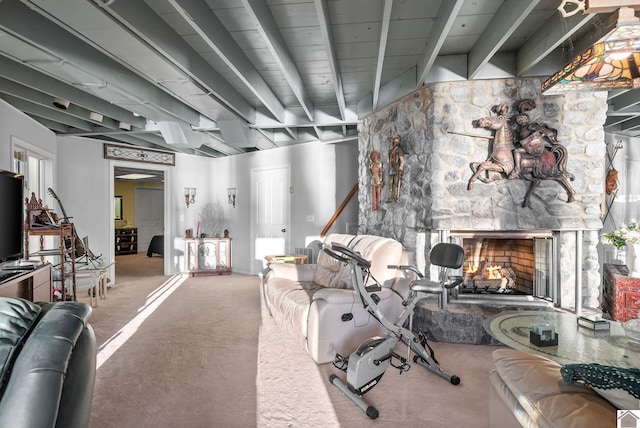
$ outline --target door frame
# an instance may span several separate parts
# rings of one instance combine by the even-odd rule
[[[290,191],[286,194],[290,195],[291,183],[291,166],[288,164],[283,164],[266,167],[258,167],[250,169],[251,202],[250,225],[250,262],[249,269],[251,275],[256,275],[261,272],[254,272],[255,266],[254,253],[255,255],[256,232],[255,228],[256,212],[254,208],[257,206],[257,196],[255,183],[256,175],[259,172],[282,170],[286,171],[287,186]],[[286,209],[287,221],[284,234],[285,240],[285,251],[290,243],[290,236],[291,232],[290,228],[291,224],[291,197],[288,196]]]
[[[172,213],[170,209],[170,194],[169,190],[171,186],[171,166],[156,164],[148,164],[136,162],[114,160],[110,160],[109,175],[109,185],[108,206],[112,207],[115,194],[115,166],[133,168],[151,171],[162,171],[164,175],[164,184],[163,188],[164,196],[163,208],[164,214],[164,223],[165,237],[173,237],[173,232],[171,227],[172,223]],[[173,257],[170,246],[171,239],[164,239],[164,255],[163,274],[166,276],[171,274],[171,261]],[[109,260],[115,260],[115,240],[114,233],[110,233],[109,252],[110,255]],[[115,212],[111,208],[109,218],[111,230],[115,228]],[[115,270],[115,265],[110,272],[110,277],[116,281]]]

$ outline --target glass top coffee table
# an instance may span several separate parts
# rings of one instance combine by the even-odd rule
[[[620,324],[616,322],[610,321],[610,330],[608,334],[600,331],[596,333],[592,330],[577,326],[577,316],[570,313],[555,311],[505,311],[498,315],[488,318],[484,322],[484,328],[496,339],[505,345],[512,348],[543,356],[562,364],[585,363],[597,363],[605,365],[629,368],[635,368],[640,367],[640,345],[627,339]],[[541,347],[532,344],[529,339],[529,332],[532,324],[544,323],[554,326],[558,337],[558,345]]]

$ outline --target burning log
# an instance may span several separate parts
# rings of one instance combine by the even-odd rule
[[[465,288],[472,288],[474,293],[480,288],[486,292],[507,293],[511,293],[515,283],[516,277],[514,271],[509,267],[505,267],[497,265],[489,265],[488,260],[482,260],[478,266],[475,266],[470,262],[465,271],[463,286]]]

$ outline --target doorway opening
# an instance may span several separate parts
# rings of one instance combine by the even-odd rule
[[[113,218],[113,254],[116,261],[114,274],[117,279],[119,268],[126,265],[125,261],[127,257],[137,259],[137,263],[146,264],[146,259],[164,257],[166,250],[164,243],[164,234],[169,231],[165,226],[168,222],[166,205],[167,169],[160,166],[153,166],[143,167],[137,164],[128,162],[114,162],[113,169],[113,190],[112,197],[114,209]],[[162,264],[165,276],[169,270],[167,257]],[[152,265],[158,266],[157,260],[153,260]],[[154,250],[149,254],[152,245]],[[143,265],[140,270],[144,272]]]

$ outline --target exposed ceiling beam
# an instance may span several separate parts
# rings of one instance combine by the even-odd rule
[[[33,115],[85,131],[92,131],[92,127],[88,122],[66,114],[52,106],[49,108],[6,94],[0,94],[0,97],[18,109],[28,114]]]
[[[372,107],[373,111],[377,110],[383,69],[388,36],[390,24],[392,7],[393,5],[393,0],[384,0],[382,8],[381,24],[375,75],[373,94]]]
[[[30,114],[27,115],[47,128],[55,132],[62,133],[69,133],[69,127],[56,121],[54,121],[40,117]]]
[[[596,14],[578,14],[564,19],[558,12],[545,22],[545,24],[536,32],[537,36],[532,38],[521,47],[518,51],[517,57],[516,72],[518,76],[522,75],[527,71],[539,63],[553,51],[585,25],[595,18]]]
[[[156,148],[173,152],[178,152],[191,154],[192,152],[189,148],[183,147],[178,147],[169,144],[160,136],[153,133],[143,131],[139,132],[133,131],[121,131],[95,130],[92,132],[78,132],[72,131],[68,134],[74,136],[92,138],[96,138],[105,137],[115,141],[120,141],[139,146],[151,148]]]
[[[334,42],[331,29],[331,22],[327,4],[327,0],[314,0],[324,46],[326,51],[333,84],[336,95],[336,99],[341,118],[346,120],[346,105],[342,80],[340,71]]]
[[[31,88],[19,84],[10,80],[0,78],[0,92],[28,101],[41,106],[49,108],[53,105],[51,96]],[[92,111],[88,110],[83,107],[70,103],[69,107],[63,110],[59,108],[57,111],[64,114],[113,130],[118,129],[119,122],[103,115],[101,121],[91,117]]]
[[[465,0],[450,0],[448,1],[442,1],[433,25],[426,41],[425,47],[417,63],[416,78],[416,88],[421,87],[427,77],[456,18]]]
[[[196,111],[177,100],[163,90],[123,66],[105,54],[97,50],[92,46],[21,3],[15,1],[7,2],[3,0],[0,4],[0,27],[18,38],[38,47],[44,51],[57,56],[62,62],[99,78],[110,83],[111,88],[138,102],[145,102],[153,105],[170,116],[196,125],[199,120],[199,115]],[[151,118],[157,121],[161,118]]]
[[[111,3],[107,6],[103,6],[111,15],[160,53],[184,73],[196,81],[204,88],[203,95],[210,93],[220,102],[246,120],[251,121],[255,120],[255,109],[209,64],[182,38],[144,2],[127,1]],[[199,16],[199,19],[207,19],[211,17],[207,16]],[[211,10],[205,5],[206,10],[211,14]],[[176,5],[181,12],[183,10]],[[241,53],[239,49],[234,50]]]
[[[608,116],[606,120],[605,121],[604,126],[605,128],[610,127],[621,124],[622,123],[630,119],[635,116],[630,115],[627,115],[623,116]]]
[[[620,129],[626,131],[636,129],[640,127],[640,117],[633,117],[635,118],[622,122],[620,125]]]
[[[128,135],[124,135],[120,134],[113,140],[117,141],[127,143],[137,147],[145,147],[153,149],[168,149],[173,152],[178,151],[174,148],[170,148],[150,142],[144,139],[139,136],[134,134]],[[109,137],[109,134],[104,135]],[[77,136],[82,136],[81,134]]]
[[[628,108],[624,108],[621,110],[617,110],[611,101],[609,103],[609,108],[607,112],[608,117],[626,116],[635,115],[640,115],[640,105],[633,105]]]
[[[243,5],[247,11],[257,22],[257,29],[263,38],[268,48],[279,67],[285,79],[288,83],[309,120],[313,120],[313,115],[314,107],[305,88],[297,67],[288,50],[285,42],[268,5],[264,0],[242,0]]]
[[[131,112],[92,95],[82,90],[53,78],[27,66],[16,62],[0,55],[0,76],[20,84],[26,87],[32,88],[50,95],[52,99],[56,97],[64,98],[74,104],[99,113],[119,121],[124,121],[132,125],[140,128],[144,128],[146,120],[141,117],[137,117]]]
[[[218,158],[222,156],[222,153],[212,148],[207,145],[203,145],[196,149],[198,152],[214,158]]]
[[[526,18],[539,2],[539,0],[532,0],[528,1],[516,1],[504,2],[494,16],[483,33],[468,54],[468,79],[474,79],[481,67],[490,61],[490,60]]]
[[[634,106],[640,103],[640,94],[637,89],[636,90],[628,91],[612,99],[611,104],[615,111],[620,111],[627,108]],[[623,113],[625,113],[632,110],[624,110]]]

